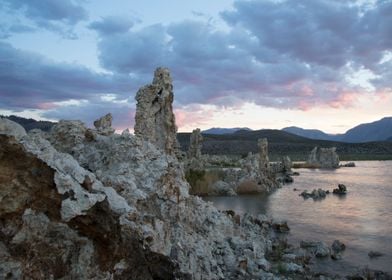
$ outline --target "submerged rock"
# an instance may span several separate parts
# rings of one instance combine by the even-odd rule
[[[326,257],[330,255],[330,249],[327,245],[327,244],[321,241],[301,241],[300,244],[301,248],[303,248],[311,252],[314,256],[322,258],[322,257]]]
[[[347,193],[347,189],[345,185],[343,184],[338,184],[338,188],[334,189],[333,190],[333,194],[344,195]]]
[[[315,200],[324,199],[329,192],[330,191],[326,191],[319,188],[320,189],[315,189],[310,193],[306,190],[305,190],[299,195],[306,199],[309,198],[311,198]]]
[[[375,258],[383,256],[384,254],[380,252],[376,251],[370,251],[368,254],[369,258]]]

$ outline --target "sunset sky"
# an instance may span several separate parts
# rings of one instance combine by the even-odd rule
[[[39,119],[57,120],[62,119],[80,119],[90,126],[92,121],[110,111],[114,117],[114,126],[119,130],[134,126],[135,94],[140,87],[151,82],[154,69],[159,66],[169,67],[173,77],[175,98],[174,107],[179,131],[189,131],[197,127],[204,129],[214,127],[281,128],[294,125],[306,128],[318,128],[330,133],[340,133],[360,123],[373,121],[392,115],[392,0],[291,0],[207,0],[190,1],[178,0],[159,1],[155,0],[132,1],[126,0],[0,0],[0,114],[7,115],[12,114]]]

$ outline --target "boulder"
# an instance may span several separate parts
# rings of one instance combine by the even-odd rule
[[[319,188],[320,189],[315,189],[310,193],[306,190],[305,190],[299,195],[306,199],[309,198],[311,198],[315,200],[324,199],[329,192],[330,191],[326,191]]]
[[[237,195],[235,191],[233,189],[228,183],[221,181],[217,181],[209,187],[209,195],[228,196],[235,196]]]
[[[345,185],[343,184],[338,184],[338,188],[334,189],[333,190],[333,194],[344,195],[347,193],[347,189]]]

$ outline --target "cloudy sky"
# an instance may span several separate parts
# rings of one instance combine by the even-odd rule
[[[165,1],[153,0],[134,1],[128,0],[0,0],[0,114],[12,114],[42,119],[81,119],[87,124],[110,111],[114,116],[114,124],[118,130],[133,128],[135,106],[134,95],[140,87],[151,82],[154,69],[159,66],[169,67],[174,81],[175,101],[174,105],[179,131],[189,131],[194,128],[224,127],[277,128],[294,125],[306,128],[318,128],[331,133],[343,132],[360,123],[373,121],[392,114],[392,0],[202,0],[194,1],[172,0]]]

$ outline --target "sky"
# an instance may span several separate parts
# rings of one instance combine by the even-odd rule
[[[174,86],[174,107],[178,131],[190,131],[195,128],[228,127],[270,128],[279,129],[289,126],[320,129],[329,133],[341,133],[361,123],[371,122],[392,115],[392,0],[202,0],[194,1],[172,0],[163,1],[155,0],[134,1],[124,0],[0,0],[0,114],[7,115],[11,114],[43,120],[80,119],[90,126],[94,120],[111,111],[114,118],[113,124],[118,131],[134,126],[135,94],[139,88],[152,82],[154,69],[161,66],[170,68]]]

